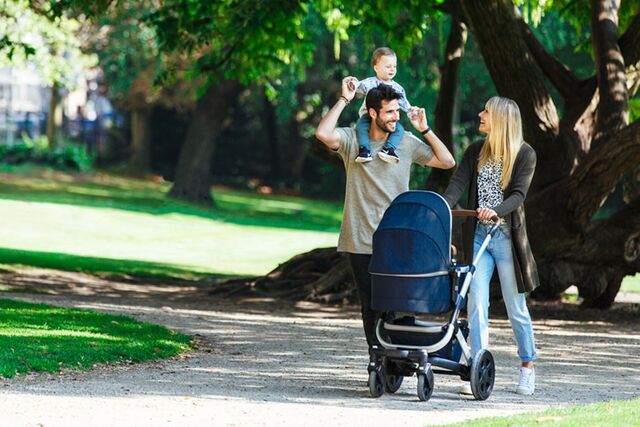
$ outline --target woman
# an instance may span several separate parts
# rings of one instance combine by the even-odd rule
[[[477,210],[478,218],[470,218],[463,227],[464,250],[467,262],[471,262],[471,254],[478,251],[492,224],[491,218],[496,216],[500,218],[499,228],[476,265],[476,272],[470,287],[467,306],[470,328],[470,342],[472,355],[489,346],[488,322],[489,286],[495,265],[498,270],[502,294],[518,347],[518,353],[521,360],[520,377],[516,392],[525,395],[533,394],[535,387],[535,374],[533,365],[536,355],[532,324],[526,303],[525,293],[533,290],[539,283],[536,264],[531,252],[526,233],[524,208],[523,204],[535,170],[536,160],[535,150],[523,141],[520,110],[512,99],[494,96],[487,102],[484,110],[479,113],[480,121],[479,130],[486,134],[486,138],[469,146],[444,195],[450,206],[455,205],[465,189],[469,187],[467,208]],[[471,394],[469,384],[460,392]]]

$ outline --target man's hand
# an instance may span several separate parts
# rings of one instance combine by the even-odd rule
[[[428,125],[426,117],[426,113],[424,108],[412,107],[409,116],[411,123],[414,127],[414,128],[420,132],[422,132],[428,128]]]
[[[342,81],[342,88],[341,95],[329,112],[323,117],[316,131],[316,137],[328,147],[333,150],[339,149],[341,141],[340,133],[336,129],[337,122],[340,115],[344,109],[355,96],[358,82],[358,79],[352,76],[347,76]]]
[[[410,120],[415,129],[419,131],[430,146],[433,151],[433,157],[425,164],[428,166],[443,169],[449,169],[455,166],[455,159],[445,145],[433,131],[425,132],[426,130],[430,129],[427,122],[425,108],[411,107],[409,116]]]
[[[341,96],[344,96],[349,102],[353,99],[356,93],[356,90],[359,82],[358,79],[352,76],[347,76],[342,81],[342,91]]]

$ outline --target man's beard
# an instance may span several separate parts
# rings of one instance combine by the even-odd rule
[[[385,122],[380,119],[378,116],[375,120],[376,126],[381,130],[385,132],[392,133],[395,129],[396,128],[391,129],[389,126],[389,122]],[[392,122],[395,123],[397,122]]]

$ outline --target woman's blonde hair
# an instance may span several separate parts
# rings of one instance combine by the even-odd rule
[[[500,97],[492,97],[487,102],[485,107],[488,111],[491,122],[491,129],[485,140],[479,155],[478,172],[485,163],[491,160],[502,160],[501,188],[505,190],[509,184],[515,161],[523,142],[522,122],[519,108],[515,101],[508,98]]]

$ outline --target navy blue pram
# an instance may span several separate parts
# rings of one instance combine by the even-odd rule
[[[418,375],[418,398],[423,401],[430,399],[434,386],[434,372],[457,375],[464,381],[470,381],[474,397],[479,400],[486,400],[492,392],[495,376],[495,363],[489,350],[482,350],[473,356],[467,343],[468,327],[466,320],[458,320],[475,269],[474,265],[497,229],[497,225],[491,228],[486,239],[471,265],[459,265],[451,256],[452,213],[446,201],[437,193],[425,191],[408,191],[396,197],[386,211],[373,237],[372,259],[369,268],[372,284],[372,308],[380,313],[375,332],[380,344],[370,348],[369,387],[372,397],[379,397],[386,391],[392,393],[398,390],[405,376]],[[415,319],[419,315],[451,312],[449,322],[443,323]],[[475,215],[475,211],[458,211],[465,215]]]

